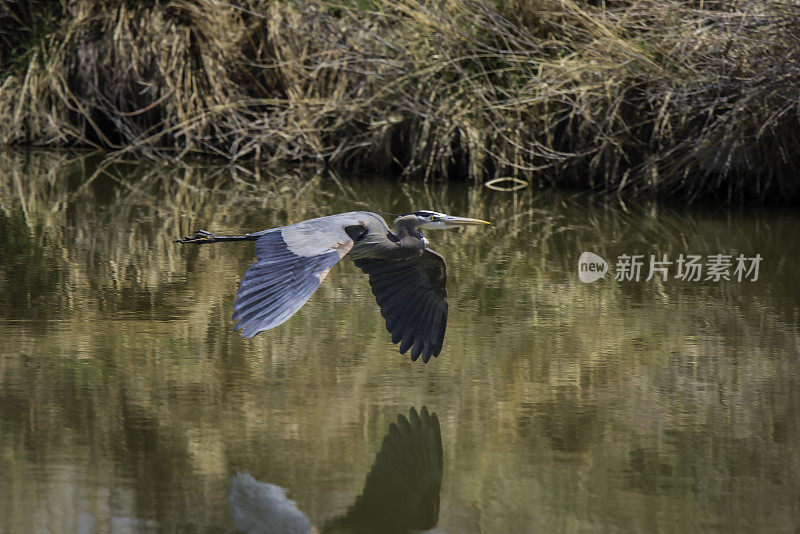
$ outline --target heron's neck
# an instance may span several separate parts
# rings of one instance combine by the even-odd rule
[[[400,217],[394,221],[395,231],[398,240],[402,248],[423,250],[427,244],[427,240],[418,228],[416,217],[412,215]]]

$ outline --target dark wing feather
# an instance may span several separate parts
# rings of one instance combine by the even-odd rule
[[[397,422],[391,424],[366,480],[362,493],[348,510],[347,514],[326,524],[322,530],[325,533],[352,532],[407,532],[434,528],[438,521],[444,461],[440,424],[436,414],[430,414],[425,406],[419,413],[412,407],[408,416],[398,415]]]
[[[392,335],[392,343],[401,343],[399,352],[404,353],[411,349],[411,359],[415,360],[420,357],[427,363],[432,356],[438,356],[442,347],[447,321],[448,304],[446,298],[446,267],[444,259],[438,254],[428,248],[415,257],[399,260],[392,260],[376,258],[361,258],[355,260],[355,264],[364,272],[368,274],[371,287],[386,323],[386,328]]]
[[[232,319],[236,321],[235,330],[241,330],[244,337],[252,337],[262,331],[278,326],[297,312],[316,290],[328,272],[352,246],[353,242],[344,234],[343,243],[334,243],[333,246],[294,248],[309,255],[297,254],[290,249],[280,228],[266,233],[256,240],[256,250],[258,259],[245,273],[237,292]]]

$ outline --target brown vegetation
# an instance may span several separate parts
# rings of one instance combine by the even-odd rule
[[[400,170],[408,175],[483,180],[509,176],[542,186],[589,188],[626,196],[660,194],[693,198],[710,194],[726,198],[797,199],[800,195],[795,169],[800,165],[800,61],[800,10],[777,0],[719,2],[544,0],[343,3],[248,1],[232,4],[210,0],[176,0],[152,3],[49,0],[31,3],[3,0],[0,21],[7,30],[0,40],[0,144],[12,145],[78,146],[144,154],[156,158],[211,154],[234,160],[312,161],[354,171]]]

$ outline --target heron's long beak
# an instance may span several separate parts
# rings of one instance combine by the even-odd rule
[[[448,225],[457,225],[466,226],[475,225],[492,224],[489,222],[484,220],[472,218],[451,216],[448,216],[441,221]]]

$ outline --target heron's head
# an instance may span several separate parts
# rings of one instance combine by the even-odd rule
[[[417,228],[422,229],[441,229],[456,228],[464,226],[491,224],[487,221],[471,218],[454,216],[432,211],[423,210],[415,212],[411,215],[415,216],[417,220]]]

